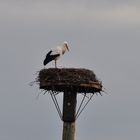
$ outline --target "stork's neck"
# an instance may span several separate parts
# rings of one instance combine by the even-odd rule
[[[62,54],[64,54],[66,52],[66,48],[63,44],[62,50]]]

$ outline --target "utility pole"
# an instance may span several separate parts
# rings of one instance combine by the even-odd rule
[[[45,94],[46,92],[50,93],[56,108],[60,117],[63,122],[63,127],[62,140],[75,140],[76,119],[81,113],[91,99],[95,93],[100,93],[102,90],[102,83],[98,80],[97,80],[96,76],[93,71],[85,69],[64,68],[62,69],[54,68],[50,68],[48,69],[44,69],[40,71],[37,79],[37,82],[39,82],[40,88],[45,90]],[[62,114],[60,109],[59,104],[56,97],[61,91],[63,94],[63,105]],[[77,102],[78,98],[77,97],[79,93],[84,93],[83,98],[76,113]],[[89,96],[88,100],[82,109],[82,106],[86,97],[87,96]]]
[[[75,140],[75,123],[76,109],[77,97],[77,93],[73,91],[66,91],[64,92],[63,103],[63,135],[62,140]]]

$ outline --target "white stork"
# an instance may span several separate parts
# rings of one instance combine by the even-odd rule
[[[64,54],[66,51],[67,49],[69,52],[69,46],[67,42],[65,42],[61,45],[63,46],[58,46],[54,49],[50,50],[47,54],[45,59],[43,63],[44,65],[44,66],[50,62],[54,60],[55,62],[55,68],[57,68],[57,61],[63,54],[64,56]]]

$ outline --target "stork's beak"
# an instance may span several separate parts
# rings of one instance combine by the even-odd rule
[[[69,47],[66,43],[66,47],[69,52]]]
[[[69,47],[70,48],[67,42],[65,41],[63,44],[65,48],[69,51]]]

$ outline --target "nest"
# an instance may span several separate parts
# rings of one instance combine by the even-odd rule
[[[39,81],[40,88],[48,91],[50,90],[58,92],[73,91],[81,93],[90,93],[101,92],[102,90],[102,85],[101,81],[99,81],[96,77],[95,73],[93,71],[85,69],[66,68],[59,69],[57,68],[50,68],[48,69],[42,69],[39,73],[37,80],[38,83]]]

